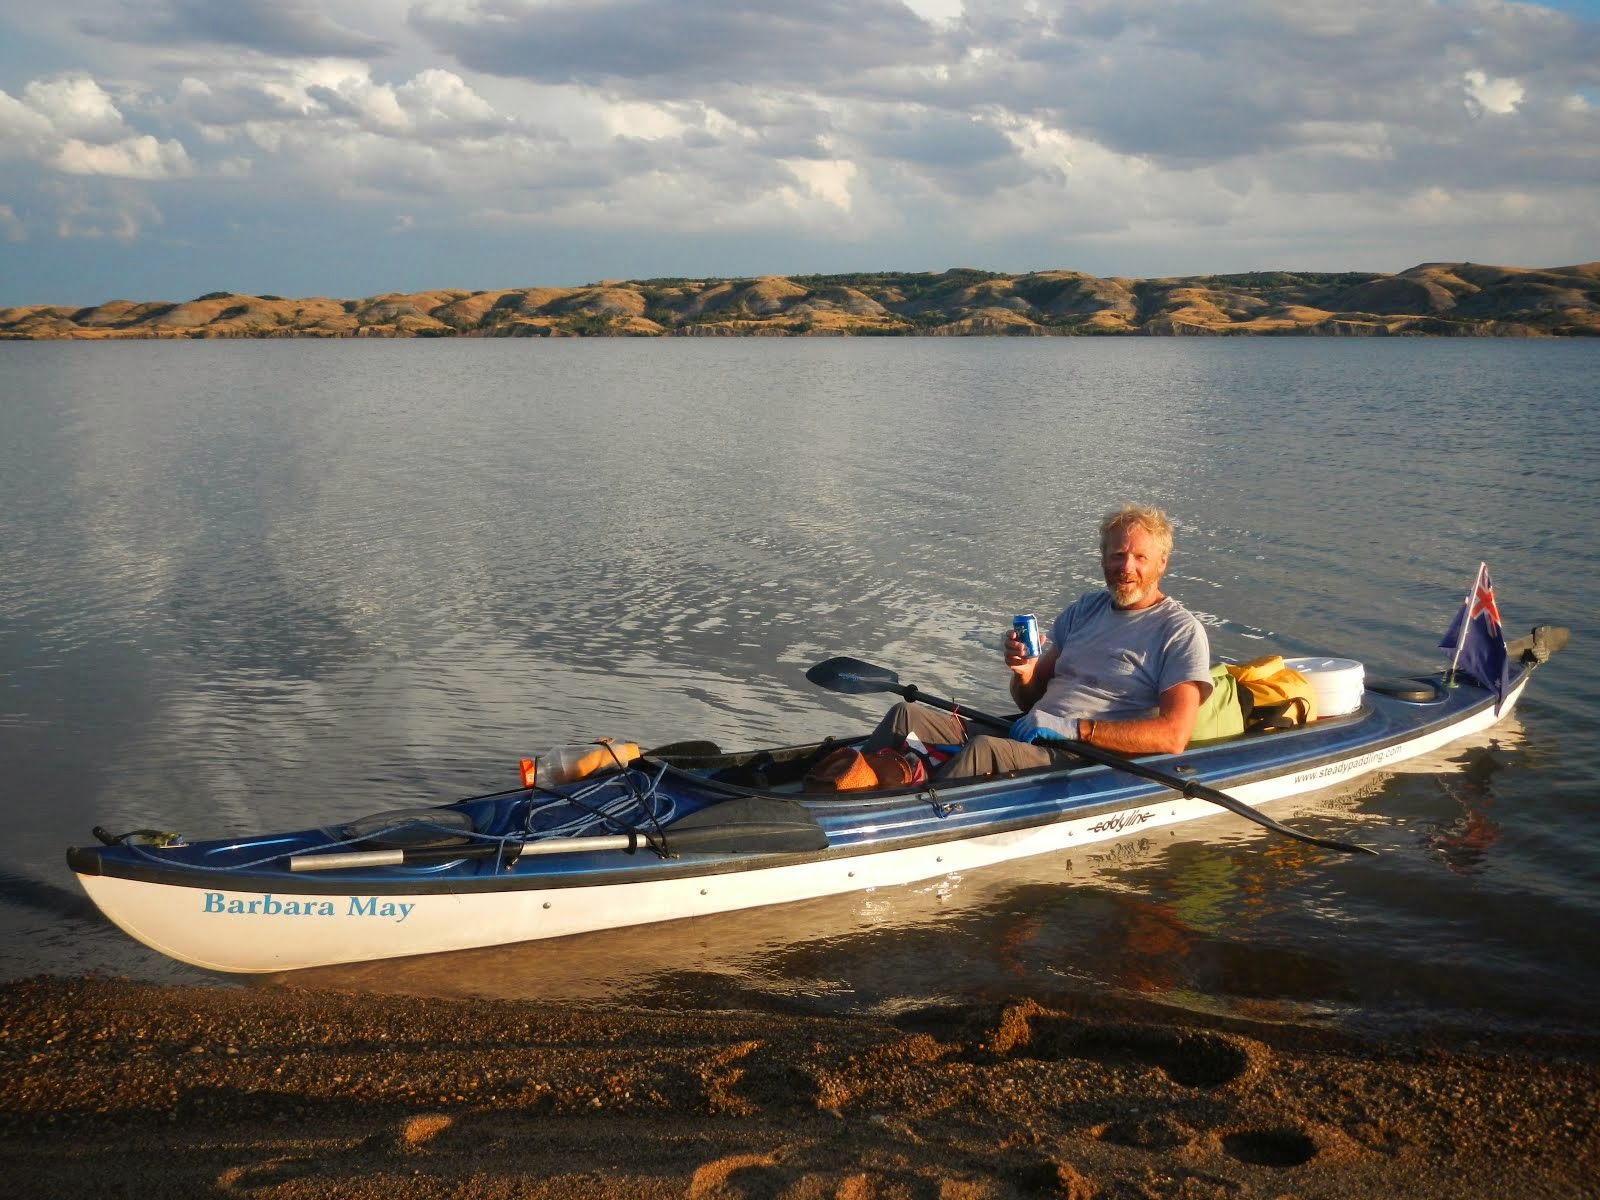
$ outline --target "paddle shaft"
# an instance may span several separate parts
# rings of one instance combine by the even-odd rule
[[[1161,784],[1188,798],[1207,801],[1229,810],[1270,830],[1309,844],[1345,853],[1376,854],[1371,848],[1347,842],[1302,833],[1282,824],[1222,791],[1073,739],[1051,743],[1081,758]],[[912,701],[949,711],[1002,731],[1009,731],[1011,722],[999,717],[958,705],[951,701],[923,693],[914,685],[885,684],[885,689]]]
[[[810,852],[827,847],[827,837],[812,815],[795,801],[769,797],[747,797],[724,800],[689,814],[648,837],[641,831],[579,837],[552,837],[524,840],[483,840],[464,844],[300,854],[288,858],[291,872],[403,866],[502,856],[507,867],[525,855],[543,856],[616,851],[633,852],[642,846],[669,858],[682,854],[759,855]]]
[[[573,854],[593,851],[632,850],[644,841],[636,835],[609,835],[583,838],[553,839],[545,841],[487,842],[450,846],[291,855],[289,865],[291,872],[411,865],[492,856],[503,853],[508,863],[513,863],[523,855]]]

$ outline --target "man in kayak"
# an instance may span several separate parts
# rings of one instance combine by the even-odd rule
[[[1046,766],[1066,761],[1065,748],[1053,749],[1051,743],[1075,739],[1123,755],[1181,752],[1188,744],[1199,707],[1212,692],[1208,638],[1198,619],[1160,589],[1172,543],[1171,525],[1160,509],[1129,505],[1105,517],[1100,528],[1101,565],[1107,589],[1084,594],[1055,620],[1042,654],[1028,658],[1014,630],[1008,633],[1004,650],[1012,697],[1023,712],[1005,737],[981,735],[968,738],[963,724],[951,715],[903,702],[889,712],[862,749],[924,747],[937,757],[941,749],[954,755],[936,771],[939,778],[958,778]]]

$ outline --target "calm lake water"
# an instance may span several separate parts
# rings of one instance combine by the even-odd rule
[[[0,814],[0,977],[91,972],[234,986],[146,951],[103,921],[76,889],[62,852],[91,832],[153,826],[203,837],[293,827],[512,786],[519,756],[604,734],[648,744],[707,736],[730,748],[820,738],[874,721],[882,704],[810,688],[803,669],[833,653],[872,658],[925,688],[995,710],[1007,705],[997,643],[1013,611],[1052,615],[1096,580],[1096,518],[1125,499],[1159,502],[1179,527],[1166,587],[1207,621],[1217,657],[1320,653],[1359,659],[1376,675],[1433,670],[1434,646],[1481,559],[1488,560],[1511,633],[1545,621],[1572,627],[1573,645],[1540,673],[1512,721],[1409,770],[1274,807],[1278,818],[1378,847],[1381,857],[1352,861],[1278,838],[1228,814],[1184,828],[903,889],[554,943],[301,974],[281,984],[639,1004],[773,1004],[819,1011],[892,1009],[933,999],[1123,997],[1251,1017],[1405,1033],[1450,1027],[1600,1031],[1600,653],[1595,596],[1600,593],[1600,343],[1523,340],[743,340],[0,344]]]

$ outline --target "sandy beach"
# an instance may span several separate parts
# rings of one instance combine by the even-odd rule
[[[677,1197],[983,1200],[1025,1196],[1162,1198],[1285,1197],[1578,1197],[1600,1195],[1600,1055],[1592,1042],[1512,1046],[1479,1042],[1378,1048],[1346,1036],[1122,1011],[1054,1012],[1026,999],[990,1007],[923,1009],[883,1020],[733,1011],[576,1011],[533,1002],[441,1000],[268,988],[173,988],[111,980],[36,978],[1,989],[0,1166],[9,1196],[494,1197]]]

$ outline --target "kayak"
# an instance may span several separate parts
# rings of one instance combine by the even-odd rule
[[[1360,678],[1347,710],[1292,729],[1228,738],[1173,754],[1124,759],[1073,742],[1065,765],[957,781],[935,779],[904,787],[826,793],[806,790],[807,774],[824,758],[861,737],[727,754],[706,742],[681,743],[636,755],[599,746],[600,769],[564,783],[525,773],[522,787],[438,806],[381,812],[359,820],[267,835],[191,841],[173,833],[97,834],[104,845],[68,849],[67,862],[91,899],[121,930],[167,956],[211,971],[261,973],[477,948],[699,916],[912,883],[1217,815],[1219,804],[1276,831],[1336,850],[1365,849],[1291,829],[1256,811],[1259,806],[1358,779],[1490,728],[1507,717],[1548,653],[1566,642],[1566,631],[1543,625],[1514,646],[1503,693],[1456,672],[1401,679]],[[837,658],[807,674],[837,691],[889,691],[954,710],[870,664]],[[1005,720],[962,709],[970,720],[1004,726]]]

